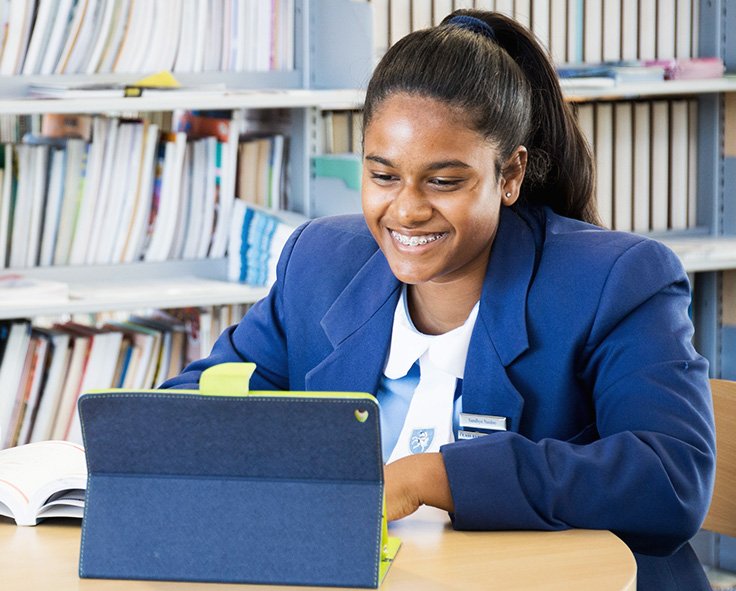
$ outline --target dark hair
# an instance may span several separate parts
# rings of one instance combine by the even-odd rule
[[[527,171],[521,189],[519,202],[550,206],[556,213],[594,223],[599,223],[594,197],[594,169],[592,155],[569,105],[564,101],[555,70],[545,52],[529,31],[513,20],[498,13],[473,10],[457,10],[445,18],[439,26],[414,32],[401,39],[388,50],[376,68],[367,89],[364,110],[364,129],[368,127],[372,117],[385,99],[396,93],[405,93],[434,98],[464,111],[472,128],[494,143],[498,151],[497,174],[502,174],[501,166],[508,160],[517,146],[524,145],[528,151]],[[490,26],[494,37],[447,22],[459,14],[482,20]]]

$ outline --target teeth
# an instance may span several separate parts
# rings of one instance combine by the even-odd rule
[[[416,246],[425,245],[438,239],[443,236],[443,233],[419,236],[411,236],[411,237],[403,235],[395,231],[391,231],[392,237],[403,245],[412,247]]]

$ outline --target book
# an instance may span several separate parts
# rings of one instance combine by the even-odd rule
[[[527,12],[530,12],[531,22],[531,28],[536,38],[547,52],[549,55],[550,51],[550,2],[535,2],[533,10],[527,11],[525,6],[520,6],[522,3],[516,2],[516,19],[522,21],[522,15]]]
[[[95,40],[95,35],[101,26],[105,11],[105,0],[88,0],[88,4],[75,42],[70,52],[69,57],[64,66],[64,73],[70,74],[79,73],[84,73],[86,65],[94,48]]]
[[[634,232],[648,232],[650,228],[650,181],[651,173],[650,166],[651,144],[651,106],[649,102],[639,102],[634,104],[633,161],[633,228]]]
[[[590,0],[585,3],[584,18],[584,50],[583,57],[585,62],[597,63],[603,60],[603,44],[602,40],[604,28],[603,25],[603,7],[602,0]]]
[[[39,55],[38,69],[34,68],[34,73],[45,75],[53,74],[64,44],[67,33],[71,26],[74,13],[74,3],[70,0],[59,0],[54,10],[54,18],[51,19],[51,26],[48,32],[48,38],[44,50]]]
[[[41,441],[50,439],[59,404],[64,381],[64,376],[68,366],[70,336],[66,333],[50,329],[34,327],[35,334],[44,334],[48,342],[49,352],[47,365],[45,369],[45,373],[41,387],[40,398],[30,437],[31,442]]]
[[[124,243],[122,249],[121,262],[132,262],[141,256],[147,218],[150,212],[153,190],[157,143],[159,132],[158,125],[151,123],[144,123],[144,140],[143,149],[140,159],[140,173],[136,187],[130,224],[124,238]]]
[[[76,228],[80,200],[84,187],[84,179],[88,145],[83,139],[68,139],[66,145],[66,158],[64,188],[59,214],[58,228],[54,252],[54,264],[63,265],[68,263],[73,238]]]
[[[181,132],[165,134],[161,146],[162,152],[159,157],[162,167],[161,185],[157,210],[153,224],[150,240],[147,245],[143,260],[150,261],[163,261],[168,258],[174,239],[176,228],[177,216],[182,198],[180,190],[184,160],[186,140],[186,135]]]
[[[676,42],[675,55],[679,58],[690,58],[692,55],[692,32],[693,4],[696,4],[695,9],[699,10],[698,2],[693,2],[693,0],[677,0],[676,11]]]
[[[10,0],[9,13],[7,25],[7,33],[0,62],[0,75],[14,75],[21,72],[24,58],[29,40],[35,3],[27,0]]]
[[[615,130],[614,151],[613,206],[614,204],[613,226],[616,230],[631,231],[633,222],[632,201],[633,159],[633,110],[631,102],[621,102],[614,105]]]
[[[549,45],[550,53],[554,63],[563,63],[569,61],[567,57],[568,35],[568,23],[567,0],[551,0],[549,4]]]
[[[670,201],[669,205],[670,215],[669,228],[675,230],[682,230],[688,228],[688,205],[689,141],[688,136],[690,127],[689,122],[689,109],[687,100],[673,100],[670,104],[670,121],[671,129],[670,152]]]
[[[30,322],[24,320],[0,324],[0,338],[3,348],[2,360],[0,364],[0,447],[6,447],[14,435],[11,431],[14,425],[13,419],[18,399],[17,395],[31,338],[31,327]]]
[[[596,176],[596,194],[598,210],[603,226],[607,228],[613,228],[613,175],[614,135],[613,104],[601,102],[595,105],[595,146]]]
[[[69,258],[69,265],[83,264],[90,248],[90,242],[95,222],[94,215],[98,202],[103,201],[109,191],[101,191],[103,180],[103,170],[109,174],[109,170],[105,170],[104,165],[106,157],[109,161],[112,154],[105,155],[108,132],[117,125],[116,119],[96,117],[93,123],[94,132],[89,149],[84,183],[74,235],[72,241]]]
[[[91,342],[91,337],[76,334],[72,331],[67,330],[64,324],[58,324],[53,327],[57,330],[66,332],[69,336],[70,342],[70,350],[62,388],[50,436],[53,439],[65,439],[71,419],[75,413],[76,404],[79,394],[85,365]]]
[[[671,123],[669,102],[664,100],[652,101],[652,114],[651,131],[652,135],[651,148],[651,230],[656,231],[664,231],[668,229],[670,214],[669,200],[670,190],[670,127]]]
[[[411,27],[412,31],[428,28],[432,26],[432,7],[431,2],[424,0],[411,0]]]
[[[80,36],[80,31],[86,16],[90,0],[76,0],[72,8],[70,26],[65,32],[62,48],[54,69],[54,74],[60,74],[67,73],[66,68],[73,50]]]
[[[98,63],[91,62],[86,73],[109,73],[113,71],[113,68],[118,58],[119,52],[128,29],[131,8],[131,0],[120,0],[113,2],[114,12],[112,18],[112,24],[101,55]]]
[[[638,59],[643,60],[649,60],[657,58],[657,0],[639,0],[639,52]]]
[[[37,11],[22,71],[22,75],[30,75],[39,73],[41,57],[44,55],[47,48],[53,25],[55,14],[59,7],[59,0],[39,0]]]
[[[675,0],[657,0],[657,17],[656,44],[657,58],[662,59],[673,58],[676,54],[676,19],[677,13]]]
[[[18,526],[34,526],[41,520],[54,517],[82,518],[87,477],[86,463],[84,449],[80,446],[69,442],[52,440],[32,443],[7,449],[0,451],[0,515],[14,519]]]
[[[0,268],[6,267],[10,235],[11,208],[16,187],[14,180],[16,177],[14,163],[17,157],[14,154],[15,148],[13,144],[8,143],[3,145],[3,176],[0,197]]]
[[[114,0],[101,0],[99,20],[93,34],[93,38],[90,44],[89,51],[82,65],[83,73],[89,75],[95,73],[99,66],[114,25],[116,14],[116,4],[119,4]]]
[[[114,374],[121,348],[122,332],[108,329],[101,329],[71,322],[64,324],[66,330],[74,334],[89,338],[90,342],[83,368],[80,384],[74,400],[74,407],[64,435],[64,440],[80,443],[82,439],[81,429],[76,402],[80,393],[94,388],[107,388],[112,387]]]
[[[637,0],[621,0],[621,52],[620,59],[625,60],[636,60],[638,57],[638,33],[639,29],[638,14],[638,4]]]
[[[698,131],[699,127],[698,116],[699,104],[698,100],[692,99],[689,102],[688,122],[689,120],[688,139],[688,221],[687,225],[692,228],[696,227],[698,222],[697,213],[698,189]]]
[[[98,220],[102,228],[102,233],[95,259],[99,263],[118,263],[122,257],[124,243],[127,237],[129,227],[134,213],[140,170],[139,166],[144,144],[144,125],[139,121],[128,121],[121,125],[119,137],[119,144],[116,151],[116,159],[123,164],[116,168],[112,181],[115,189],[104,217]]]
[[[665,79],[669,80],[702,79],[719,78],[723,77],[725,70],[724,62],[721,58],[715,57],[703,57],[699,58],[677,58],[654,60],[647,60],[644,65],[653,65],[663,67]]]

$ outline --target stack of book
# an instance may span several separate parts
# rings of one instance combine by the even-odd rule
[[[38,266],[89,264],[225,257],[232,205],[236,196],[270,207],[285,207],[288,140],[283,134],[241,134],[241,121],[214,119],[219,127],[207,134],[193,130],[163,131],[151,120],[77,116],[88,121],[88,125],[78,125],[79,135],[67,135],[69,126],[61,126],[62,134],[41,135],[27,134],[23,143],[0,145],[0,267],[23,268]],[[52,118],[74,119],[69,116],[45,115],[42,130],[59,129],[45,123]]]
[[[663,67],[665,71],[665,79],[670,80],[705,79],[714,78],[720,78],[724,75],[725,69],[724,63],[722,59],[717,57],[703,57],[701,58],[669,59],[651,60],[645,62],[645,65]]]
[[[247,306],[217,308],[191,308],[156,312],[145,315],[134,315],[119,319],[119,315],[100,316],[94,325],[74,321],[38,326],[27,320],[0,321],[0,448],[49,439],[63,439],[80,442],[81,437],[75,403],[82,391],[115,387],[138,389],[154,388],[166,379],[179,373],[185,365],[208,354],[215,339],[225,327],[240,320]]]
[[[529,27],[557,64],[584,62],[596,63],[613,60],[638,60],[693,57],[698,49],[697,31],[700,3],[696,0],[556,0],[486,0],[474,2],[475,7],[498,11]],[[374,19],[374,52],[379,58],[391,45],[410,32],[436,25],[455,7],[473,7],[473,2],[452,2],[442,0],[372,0]]]
[[[652,232],[677,231],[695,227],[697,223],[697,114],[698,100],[673,99],[669,100],[581,103],[576,105],[578,120],[595,156],[596,170],[596,191],[599,213],[605,226],[623,231]]]
[[[282,250],[293,230],[308,219],[298,214],[284,211],[267,210],[248,204],[242,200],[236,200],[233,210],[228,253],[228,280],[259,286],[269,286],[276,280],[276,266]]]
[[[264,2],[244,2],[236,0],[163,0],[142,2],[127,0],[1,0],[0,5],[0,75],[127,73],[167,70],[179,72],[292,70],[294,66],[294,1]]]
[[[557,67],[558,76],[563,87],[570,86],[603,86],[624,83],[651,82],[680,79],[696,79],[719,78],[723,76],[725,70],[723,61],[719,58],[711,57],[709,58],[692,58],[680,59],[674,58],[640,61],[573,64],[564,64]]]

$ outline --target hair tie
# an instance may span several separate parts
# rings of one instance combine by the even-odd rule
[[[496,42],[496,36],[491,26],[483,20],[472,16],[464,15],[455,15],[445,23],[449,25],[454,25],[481,35],[486,37]]]

